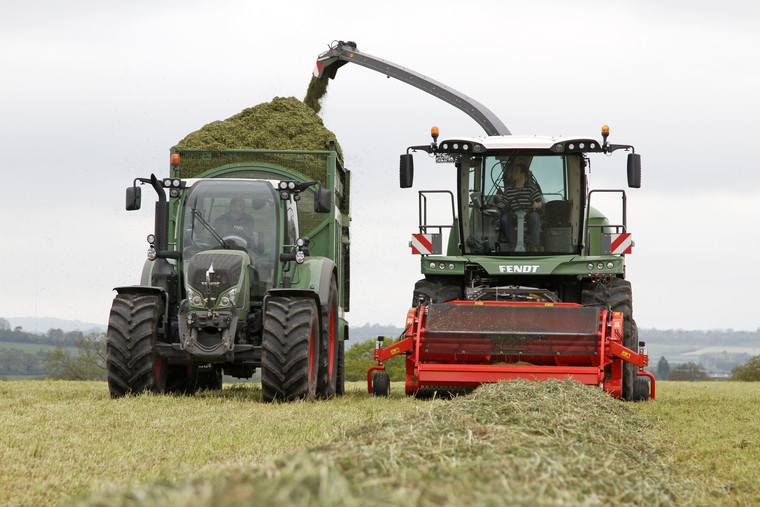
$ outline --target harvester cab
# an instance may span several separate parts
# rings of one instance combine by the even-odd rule
[[[396,355],[406,355],[406,393],[415,395],[465,391],[485,382],[515,379],[573,378],[626,400],[654,398],[654,377],[642,369],[649,363],[632,314],[632,289],[625,277],[624,255],[631,253],[632,242],[628,228],[625,190],[588,190],[589,157],[626,150],[629,188],[641,187],[641,161],[633,146],[608,144],[609,128],[602,128],[602,141],[589,137],[545,137],[512,135],[498,117],[481,103],[426,76],[359,51],[355,43],[338,41],[318,57],[315,77],[335,78],[337,69],[349,61],[410,84],[465,112],[484,129],[486,137],[459,137],[440,140],[438,129],[433,127],[431,144],[410,146],[400,160],[400,187],[413,187],[413,152],[424,151],[439,163],[452,165],[457,175],[457,189],[419,191],[419,229],[410,242],[412,253],[421,255],[422,279],[416,283],[402,338],[388,347],[379,342],[374,353],[379,364],[368,371],[368,390],[386,396],[390,384],[382,362]],[[614,224],[593,205],[605,192],[621,196],[621,219]],[[451,210],[450,220],[427,219],[435,206]]]
[[[329,249],[340,243],[330,235],[341,234],[339,212],[331,205],[333,193],[318,180],[308,180],[300,173],[271,163],[271,159],[304,158],[302,153],[239,151],[233,153],[238,161],[226,168],[213,167],[198,177],[180,178],[178,155],[172,156],[172,176],[159,181],[158,177],[137,178],[127,190],[127,210],[139,209],[142,200],[140,184],[150,184],[157,192],[155,232],[148,236],[148,255],[139,286],[118,287],[109,322],[107,367],[110,392],[115,397],[142,390],[191,392],[201,388],[221,388],[222,371],[234,377],[249,378],[260,368],[263,396],[266,401],[335,396],[342,393],[342,339],[345,335],[338,292],[341,255]],[[335,152],[311,153],[316,168],[321,164],[322,176],[334,187],[340,168],[336,163]],[[312,229],[319,231],[318,252],[312,252],[312,240],[304,235],[301,220],[306,216]],[[214,165],[211,153],[185,153]],[[268,165],[251,162],[264,157]]]

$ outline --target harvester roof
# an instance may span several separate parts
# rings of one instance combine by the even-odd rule
[[[583,137],[543,136],[511,135],[504,136],[470,137],[445,139],[439,142],[439,150],[446,152],[455,152],[470,151],[476,153],[494,150],[515,150],[519,149],[548,150],[561,153],[569,151],[602,152],[602,144],[594,139]]]

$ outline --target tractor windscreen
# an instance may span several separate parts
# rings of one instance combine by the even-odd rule
[[[200,251],[227,249],[243,250],[249,254],[256,276],[252,277],[254,294],[268,290],[274,283],[278,251],[277,247],[279,230],[277,208],[277,196],[272,185],[264,181],[218,180],[209,179],[195,183],[187,194],[184,203],[181,226],[181,245],[183,262],[187,263]]]
[[[509,255],[516,253],[569,254],[578,253],[583,200],[583,162],[580,155],[535,153],[524,151],[461,157],[461,192],[468,192],[459,199],[464,209],[460,210],[465,251],[472,254]]]

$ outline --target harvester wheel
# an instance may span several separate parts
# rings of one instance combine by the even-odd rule
[[[426,306],[432,302],[438,304],[459,299],[463,296],[461,287],[443,281],[439,281],[428,279],[423,279],[415,282],[412,305],[413,307]]]
[[[638,328],[632,317],[633,313],[632,292],[630,282],[619,278],[614,278],[606,284],[596,284],[589,290],[584,290],[582,304],[587,305],[596,305],[608,307],[613,312],[622,312],[624,317],[624,329],[623,346],[638,352]],[[628,401],[634,400],[634,386],[637,366],[624,360],[623,364],[622,393],[622,399]]]
[[[379,371],[373,375],[372,386],[372,391],[374,396],[378,396],[387,397],[390,395],[390,377],[388,373],[383,371]]]
[[[332,278],[330,283],[328,304],[322,306],[322,324],[319,359],[319,374],[317,388],[317,395],[323,398],[332,398],[337,394],[338,374],[340,357],[338,348],[340,343],[339,336],[338,301],[338,293],[336,280]]]
[[[637,376],[634,382],[634,390],[633,401],[645,401],[649,400],[650,390],[649,378]]]
[[[118,294],[114,299],[110,313],[107,335],[107,350],[106,365],[109,390],[112,398],[118,398],[130,393],[139,393],[145,390],[162,393],[166,388],[168,365],[154,355],[154,343],[162,340],[158,333],[158,327],[163,307],[162,297],[156,295],[136,294]]]
[[[270,297],[267,301],[264,319],[264,327],[262,340],[261,381],[264,401],[291,401],[297,399],[315,400],[319,360],[319,332],[317,308],[316,303],[310,298]]]

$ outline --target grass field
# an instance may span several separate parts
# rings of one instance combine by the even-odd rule
[[[475,395],[450,401],[408,399],[397,384],[390,399],[377,399],[366,394],[366,385],[355,383],[341,399],[315,403],[263,404],[258,384],[239,385],[219,392],[186,397],[144,395],[111,401],[104,382],[0,382],[0,505],[56,505],[72,501],[100,505],[197,505],[249,503],[305,505],[396,503],[413,504],[636,504],[689,503],[713,505],[760,504],[760,383],[705,382],[701,383],[659,382],[656,402],[625,404],[572,382],[512,382],[479,390]]]

